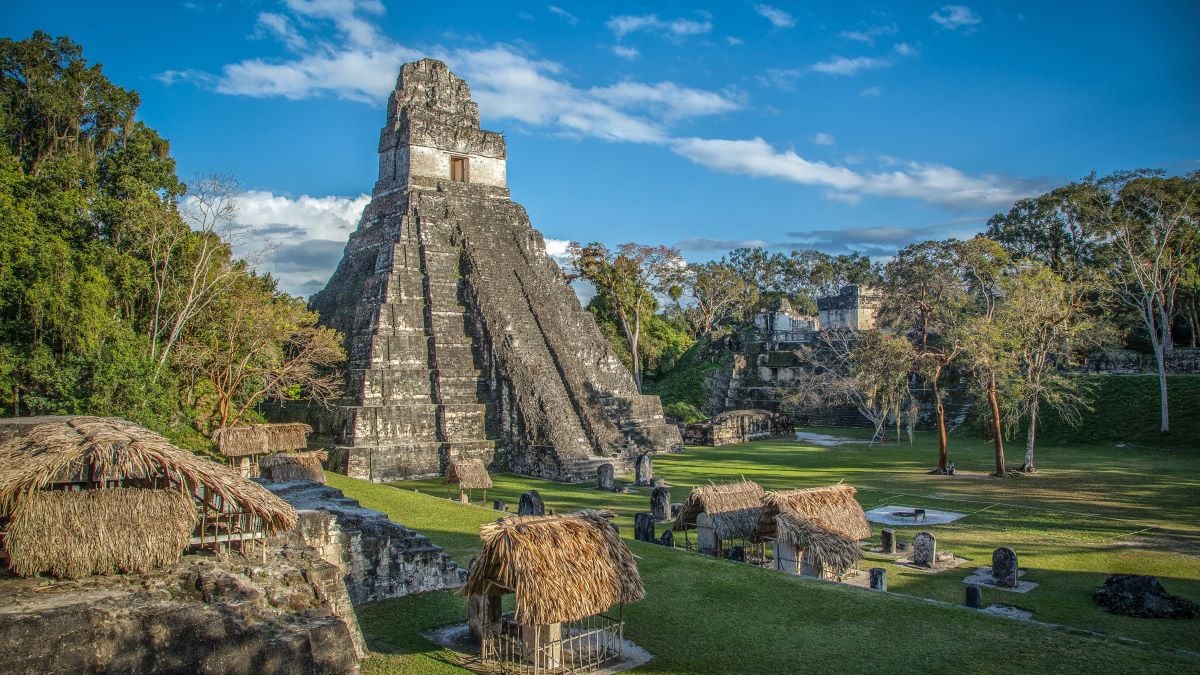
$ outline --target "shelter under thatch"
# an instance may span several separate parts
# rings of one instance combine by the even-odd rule
[[[576,620],[604,612],[614,605],[636,602],[644,599],[645,591],[634,557],[611,522],[612,512],[585,510],[570,514],[554,516],[511,516],[481,527],[482,550],[471,564],[468,578],[462,592],[466,595],[496,596],[514,592],[516,603],[515,621],[519,624],[542,625]]]
[[[278,453],[262,458],[259,464],[261,474],[268,480],[275,482],[284,482],[302,480],[309,480],[324,484],[325,480],[323,465],[328,456],[326,452],[322,450],[318,451],[291,453]]]
[[[0,444],[0,519],[16,525],[17,548],[8,550],[12,566],[26,571],[33,565],[29,543],[37,532],[48,537],[42,545],[53,550],[40,554],[47,560],[67,561],[77,553],[65,550],[77,546],[80,555],[94,557],[94,569],[101,571],[134,560],[159,560],[166,540],[178,536],[181,520],[169,498],[142,497],[140,491],[175,492],[186,497],[199,524],[183,544],[220,545],[262,537],[266,533],[291,529],[298,518],[293,508],[261,486],[243,478],[230,468],[176,447],[160,435],[123,420],[82,416],[54,418]],[[113,517],[107,528],[120,530],[124,522],[136,536],[130,545],[145,539],[147,550],[114,557],[105,533],[81,515],[84,503],[96,506],[94,518]],[[122,489],[136,489],[121,496],[45,497],[45,491],[83,492]],[[79,562],[63,564],[63,569],[81,569]]]
[[[780,513],[790,511],[823,529],[856,541],[869,538],[872,532],[864,511],[855,498],[856,488],[850,484],[840,483],[835,485],[782,491],[772,491],[764,493],[761,499],[762,509],[753,532],[753,539],[773,538],[777,533],[775,519]]]
[[[443,480],[443,484],[457,484],[461,490],[492,488],[493,482],[484,464],[481,459],[461,459],[450,461],[447,466]]]
[[[168,565],[178,560],[187,546],[196,524],[198,513],[191,497],[181,491],[132,488],[114,488],[101,490],[69,491],[37,491],[21,499],[12,513],[4,534],[13,569],[20,576],[34,576],[43,572],[61,578],[77,578],[94,574],[143,573]]]
[[[758,521],[762,506],[763,489],[756,483],[744,480],[736,483],[714,484],[694,487],[676,515],[672,528],[676,531],[686,531],[693,528],[697,530],[697,546],[702,552],[720,554],[726,542],[739,539],[748,539]]]
[[[301,423],[281,423],[279,424],[258,424],[224,428],[214,431],[213,438],[222,454],[231,459],[231,464],[242,475],[248,477],[256,477],[260,475],[261,464],[260,457],[272,453],[299,450],[307,447],[307,436],[313,431],[309,425]]]
[[[752,537],[758,541],[775,540],[775,568],[807,576],[839,578],[856,566],[863,556],[857,541],[871,537],[871,530],[863,510],[855,499],[856,489],[847,483],[830,486],[784,491],[767,492],[763,498],[763,508]]]

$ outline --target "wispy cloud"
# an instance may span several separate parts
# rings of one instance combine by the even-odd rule
[[[299,32],[288,17],[281,14],[269,12],[263,12],[258,15],[255,36],[260,37],[272,36],[277,38],[293,51],[300,51],[307,47],[307,41]]]
[[[712,30],[712,24],[709,20],[695,21],[681,18],[669,20],[662,20],[655,14],[646,15],[624,15],[611,17],[605,24],[618,39],[634,32],[647,32],[664,36],[676,38],[707,33]]]
[[[952,167],[934,163],[904,162],[899,169],[871,173],[806,159],[792,150],[780,151],[762,139],[733,140],[689,138],[675,141],[671,147],[677,153],[699,164],[718,171],[784,180],[797,183],[828,188],[826,197],[851,203],[862,195],[914,199],[953,209],[1008,206],[1013,202],[1036,191],[1031,185],[993,175],[971,177]]]
[[[737,37],[733,36],[727,36],[725,39],[727,45],[734,46],[741,45],[743,44],[743,40]]]
[[[864,43],[870,45],[874,45],[878,37],[897,34],[900,31],[898,25],[894,23],[876,26],[869,26],[859,30],[849,31],[843,31],[839,33],[839,37]]]
[[[671,82],[651,84],[633,81],[624,81],[607,87],[595,87],[586,91],[589,96],[627,110],[645,109],[651,110],[665,120],[672,120],[720,114],[739,109],[742,104],[733,96],[684,87]]]
[[[822,132],[817,132],[813,138],[813,143],[822,146],[830,146],[835,144],[835,138],[830,134]]]
[[[569,24],[573,26],[579,24],[579,18],[566,10],[556,6],[552,5],[547,8],[549,12],[558,16],[564,20]]]
[[[848,58],[840,56],[835,56],[827,60],[816,63],[810,67],[812,71],[835,76],[853,76],[862,71],[880,69],[891,67],[892,63],[885,59],[870,57],[864,57]]]
[[[894,44],[893,49],[899,56],[914,56],[918,53],[918,49],[909,43],[905,42]]]
[[[931,14],[930,18],[945,30],[969,32],[976,30],[978,25],[982,23],[982,18],[969,7],[962,5],[945,5],[937,11]]]
[[[636,48],[618,44],[613,46],[612,49],[613,53],[619,57],[631,60],[638,58],[640,55],[640,51]]]
[[[673,245],[683,251],[699,252],[728,251],[739,248],[773,248],[777,245],[761,239],[734,240],[699,238],[689,238],[677,242]]]
[[[876,86],[872,86],[864,89],[859,93],[859,96],[865,98],[873,98],[878,97],[882,95],[883,91],[880,87]]]
[[[952,237],[966,239],[983,230],[988,215],[970,215],[940,223],[916,227],[904,227],[891,225],[844,228],[815,228],[807,230],[786,232],[787,241],[776,244],[777,248],[813,248],[833,254],[855,251],[874,257],[894,255],[898,249],[915,242],[931,239],[942,239]]]
[[[754,6],[754,11],[768,20],[771,24],[777,28],[789,28],[795,25],[794,17],[788,12],[773,6],[764,4],[758,4]]]

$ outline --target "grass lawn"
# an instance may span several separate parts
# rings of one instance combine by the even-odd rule
[[[950,478],[925,474],[935,455],[931,437],[919,436],[914,447],[850,445],[828,448],[791,441],[768,441],[721,448],[690,448],[685,454],[655,457],[655,473],[669,481],[674,501],[681,501],[693,485],[746,477],[769,489],[822,485],[845,479],[859,488],[858,499],[866,509],[886,503],[933,507],[970,514],[953,524],[897,530],[905,541],[921,528],[935,532],[940,547],[972,560],[959,569],[935,575],[908,570],[871,554],[863,565],[887,567],[891,593],[884,595],[630,541],[649,593],[644,602],[626,608],[627,635],[655,655],[646,672],[847,670],[932,671],[1059,671],[1200,670],[1200,659],[1170,649],[1200,652],[1200,621],[1142,620],[1101,613],[1089,596],[1112,571],[1156,574],[1170,592],[1200,600],[1200,453],[1179,450],[1047,446],[1039,452],[1039,475],[998,481],[985,476],[991,464],[990,445],[970,438],[953,438],[950,454],[960,473]],[[366,673],[452,671],[446,654],[418,636],[419,630],[465,620],[465,600],[450,593],[434,593],[360,607],[360,621],[376,655],[363,665]],[[464,565],[479,547],[478,526],[495,518],[495,511],[448,502],[438,479],[378,485],[330,474],[330,484],[430,537]],[[1057,629],[1000,619],[956,607],[922,601],[926,598],[957,604],[963,600],[962,580],[974,567],[988,564],[993,548],[1011,545],[1038,588],[1024,595],[984,589],[985,603],[1005,603],[1035,612],[1034,619],[1070,627]],[[627,496],[507,474],[497,476],[488,496],[516,504],[520,493],[534,487],[557,512],[603,506],[617,511],[623,536],[632,539],[632,513],[649,509],[648,490]],[[1109,637],[1097,638],[1070,629],[1100,631]],[[1150,643],[1151,648],[1117,640],[1117,636]],[[855,435],[854,430],[814,430],[837,435]]]

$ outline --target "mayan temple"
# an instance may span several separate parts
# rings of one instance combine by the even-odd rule
[[[658,397],[639,395],[633,380],[564,279],[522,206],[510,200],[506,182],[506,150],[503,135],[483,130],[468,85],[437,60],[405,64],[390,99],[379,146],[379,181],[333,277],[311,302],[323,321],[346,334],[348,358],[347,400],[334,411],[310,411],[314,426],[339,448],[340,469],[350,476],[380,481],[439,473],[450,459],[479,458],[494,468],[561,480],[582,480],[595,475],[597,465],[611,461],[619,471],[640,454],[672,450],[681,444],[678,430],[665,422]]]

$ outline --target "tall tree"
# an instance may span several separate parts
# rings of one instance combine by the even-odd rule
[[[1004,425],[1002,396],[1010,392],[1008,386],[1015,377],[1018,369],[1016,338],[1001,321],[999,310],[1007,289],[1006,277],[1011,271],[1011,259],[1000,245],[980,235],[957,246],[959,266],[970,291],[973,310],[957,331],[963,354],[959,360],[986,402],[994,451],[995,469],[993,475],[1003,479],[1007,474],[1004,444]]]
[[[1048,267],[1036,262],[1027,262],[1014,276],[1002,278],[1004,288],[997,318],[1001,331],[1011,338],[1018,370],[1015,384],[1019,392],[1012,398],[1018,409],[1010,418],[1014,422],[1023,416],[1026,421],[1026,446],[1022,472],[1036,472],[1035,451],[1041,404],[1045,403],[1070,425],[1078,424],[1081,410],[1088,407],[1086,388],[1079,379],[1062,374],[1059,370],[1071,365],[1077,351],[1090,349],[1104,342],[1109,333],[1105,325],[1094,320],[1084,304],[1090,290],[1081,282],[1069,282]]]
[[[1113,266],[1110,278],[1112,292],[1122,303],[1136,311],[1148,335],[1154,352],[1159,380],[1160,406],[1160,431],[1166,433],[1170,429],[1166,356],[1173,348],[1171,324],[1175,316],[1179,287],[1185,282],[1190,266],[1195,265],[1200,246],[1200,171],[1181,177],[1164,177],[1160,171],[1120,172],[1099,180],[1091,180],[1085,186],[1091,190],[1087,214],[1107,237],[1109,256]]]
[[[961,354],[960,328],[968,316],[968,297],[958,264],[958,247],[961,242],[949,240],[924,242],[910,245],[900,251],[883,269],[882,300],[878,315],[879,325],[906,337],[913,343],[914,353],[912,361],[915,372],[930,388],[935,408],[938,444],[938,472],[948,472],[948,430],[946,418],[943,383],[947,370]]]
[[[681,304],[681,310],[688,324],[693,337],[697,338],[714,330],[720,323],[728,318],[745,315],[753,306],[759,294],[758,289],[729,264],[721,261],[711,261],[704,263],[692,263],[687,265],[683,283],[684,294],[690,301],[685,308]]]
[[[569,247],[569,254],[576,276],[592,283],[614,313],[631,355],[633,375],[640,392],[643,378],[640,349],[643,325],[648,315],[653,314],[657,306],[656,293],[678,298],[686,263],[677,249],[661,246],[655,247],[629,243],[619,245],[616,251],[611,251],[603,244],[594,242],[585,246],[573,241]]]

